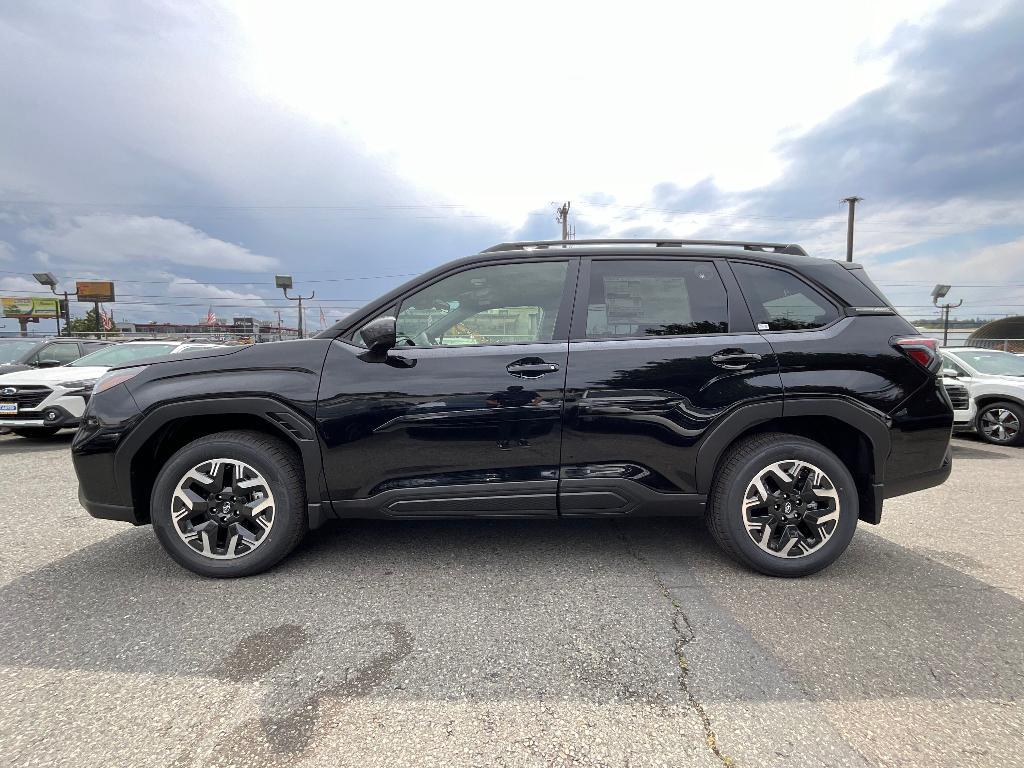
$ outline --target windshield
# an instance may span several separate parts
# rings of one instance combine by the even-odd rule
[[[1024,358],[1007,352],[997,351],[981,351],[973,352],[959,351],[956,356],[981,373],[992,375],[1024,376]]]
[[[26,354],[32,351],[39,343],[38,341],[28,340],[0,340],[0,364],[12,364],[17,362]]]
[[[166,344],[117,344],[86,355],[71,363],[70,366],[79,367],[97,366],[112,367],[136,361],[170,354],[178,346],[177,342]]]

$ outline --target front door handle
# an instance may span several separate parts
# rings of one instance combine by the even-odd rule
[[[762,358],[761,354],[749,353],[739,349],[724,349],[711,356],[711,362],[715,365],[722,368],[732,370],[740,370],[755,362],[759,362]]]
[[[509,374],[521,378],[537,378],[541,376],[559,371],[560,367],[558,364],[546,362],[539,358],[523,358],[507,365],[506,369]]]

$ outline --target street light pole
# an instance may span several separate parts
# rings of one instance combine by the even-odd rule
[[[288,295],[288,290],[293,287],[292,275],[275,275],[275,281],[276,287],[281,288],[286,299],[298,302],[298,335],[300,339],[304,338],[303,305],[303,301],[315,298],[315,290],[308,296],[304,297],[300,295],[292,296]]]
[[[948,333],[950,309],[960,307],[963,303],[963,298],[955,304],[945,303],[941,305],[938,304],[939,299],[944,298],[948,293],[952,286],[944,284],[937,284],[932,291],[933,304],[941,309],[943,313],[943,346],[945,347],[948,342]]]
[[[57,290],[57,281],[55,276],[51,273],[33,273],[34,278],[42,285],[49,287],[52,293],[56,296],[60,296]],[[65,322],[65,336],[71,335],[70,324],[70,313],[69,296],[78,296],[77,288],[74,292],[63,291],[64,300]],[[58,302],[57,313],[56,311],[57,337],[61,336],[60,323],[60,307]]]

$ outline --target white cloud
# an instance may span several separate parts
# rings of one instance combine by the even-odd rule
[[[265,298],[257,294],[236,291],[202,283],[190,278],[173,277],[168,286],[168,295],[176,297],[206,298],[213,299],[234,299],[253,303],[254,307],[259,306],[264,306],[266,302]]]
[[[774,149],[781,137],[806,129],[887,79],[888,60],[872,54],[898,24],[919,19],[938,3],[930,0],[896,3],[874,0],[848,6],[812,1],[755,4],[662,2],[625,6],[619,3],[517,3],[498,11],[481,3],[408,4],[403,7],[403,24],[394,25],[390,4],[256,3],[232,0],[245,38],[239,68],[256,91],[311,118],[332,125],[389,159],[406,179],[509,221],[551,198],[612,189],[622,198],[641,199],[654,184],[669,179],[685,184],[713,174],[728,190],[764,184],[782,170]],[[392,54],[381,51],[378,32],[387,31]]]
[[[50,295],[47,288],[32,279],[16,276],[9,276],[7,277],[0,277],[0,293],[7,296],[14,295],[32,295],[45,296]]]
[[[931,252],[877,263],[869,269],[873,279],[882,286],[893,303],[906,308],[904,314],[916,316],[934,314],[938,311],[930,308],[928,295],[934,284],[943,283],[953,285],[947,300],[954,303],[963,298],[965,304],[955,313],[964,317],[987,315],[1013,315],[1024,314],[1024,236],[1004,243],[966,250],[961,256],[944,258],[939,263]]]
[[[267,271],[277,266],[277,259],[252,253],[244,247],[217,239],[178,220],[160,217],[113,214],[76,215],[50,226],[35,226],[22,231],[22,239],[45,250],[51,255],[76,263],[94,265],[129,265],[142,261],[147,263],[160,262],[189,266],[244,271]]]

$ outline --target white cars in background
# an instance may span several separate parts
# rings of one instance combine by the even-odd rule
[[[177,341],[129,341],[111,345],[81,357],[66,365],[42,369],[34,369],[0,375],[0,428],[6,428],[23,437],[49,437],[61,429],[78,425],[95,382],[111,368],[152,358],[198,349],[217,347],[222,345],[202,343],[184,343]]]
[[[1024,357],[1007,352],[980,348],[942,348],[943,366],[943,383],[954,406],[954,428],[974,430],[983,439],[990,443],[1004,445],[1024,445]]]

